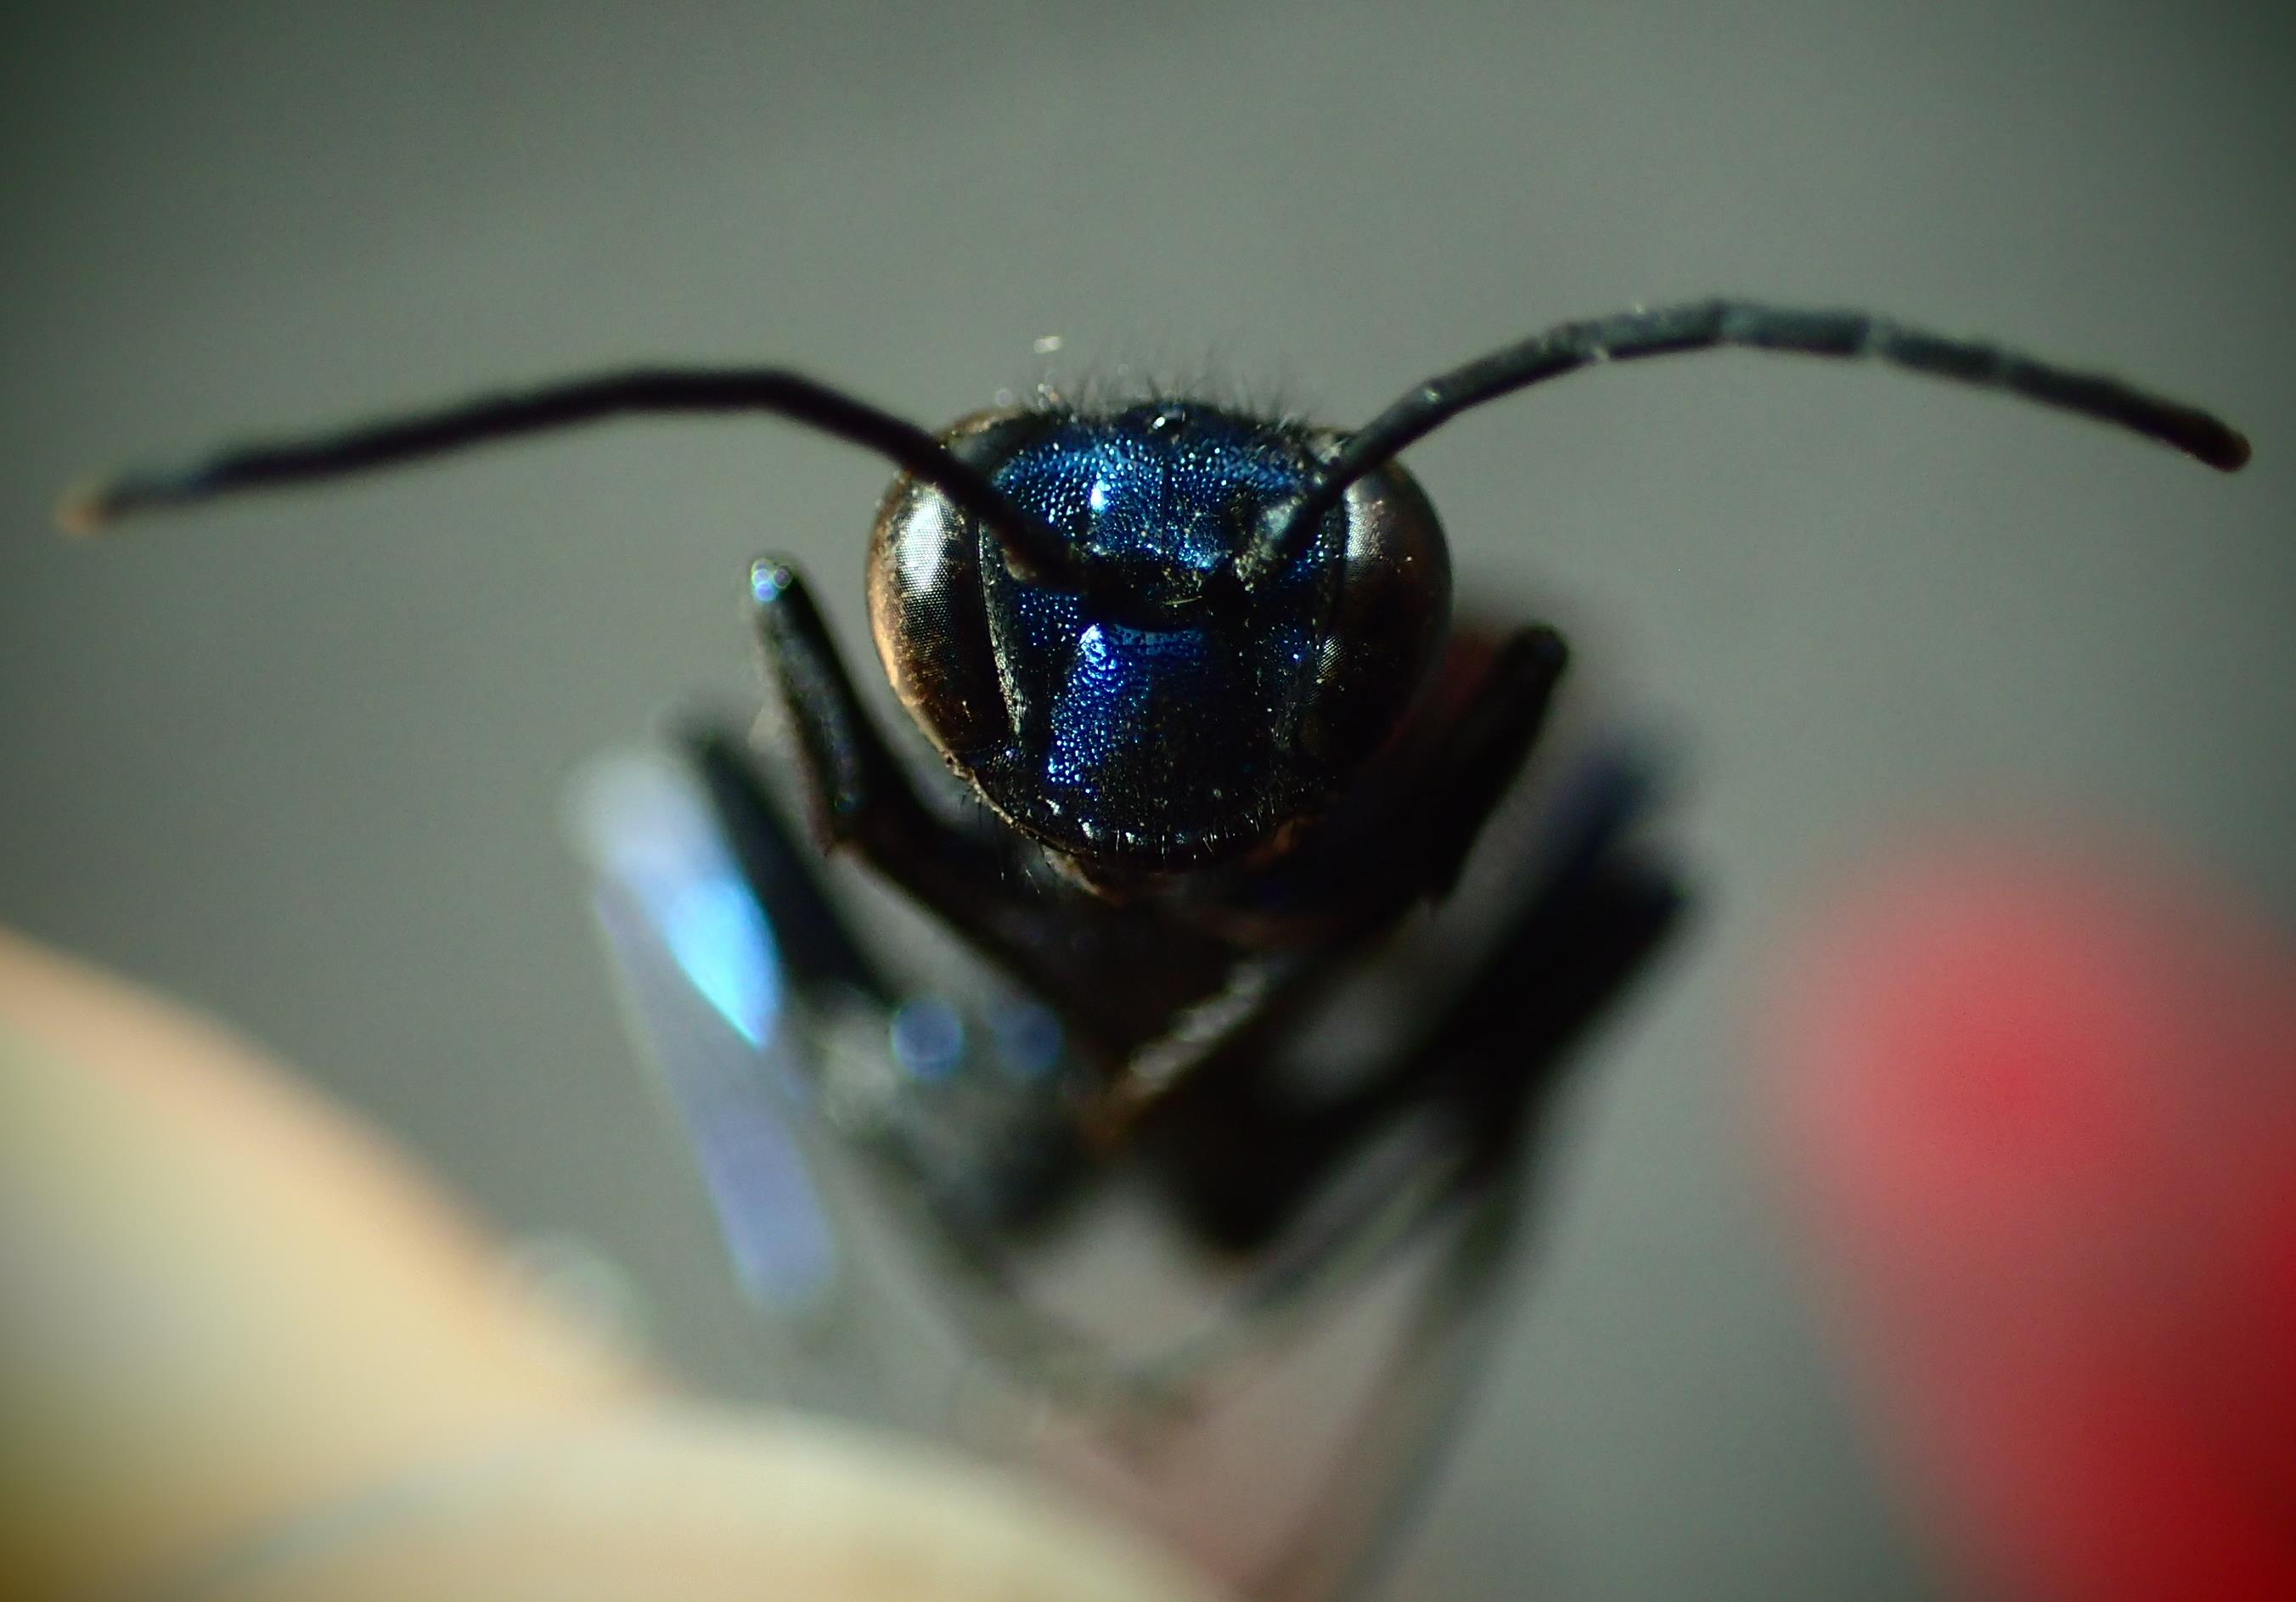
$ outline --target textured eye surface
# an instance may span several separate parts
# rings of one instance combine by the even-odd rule
[[[1002,567],[1002,553],[946,497],[914,477],[904,475],[891,486],[880,509],[868,558],[867,593],[873,635],[895,693],[939,751],[962,770],[992,756],[1010,741],[1012,732],[990,642],[981,587],[981,561]],[[952,453],[978,465],[991,466],[1046,426],[1044,417],[1003,410],[962,420],[942,436]]]
[[[1247,854],[1318,813],[1392,732],[1415,693],[1447,618],[1448,568],[1432,511],[1398,468],[1362,478],[1283,568],[1250,592],[1237,579],[1237,561],[1266,523],[1306,492],[1331,437],[1204,405],[1151,401],[1105,415],[994,413],[953,429],[950,447],[989,473],[999,489],[1121,580],[1130,609],[1120,620],[1089,596],[1014,577],[993,537],[930,490],[904,478],[888,497],[873,545],[870,591],[876,640],[897,692],[937,747],[999,813],[1043,842],[1086,863],[1168,873]]]

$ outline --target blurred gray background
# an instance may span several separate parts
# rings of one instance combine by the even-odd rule
[[[1556,1150],[1541,1261],[1454,1463],[1389,1588],[1398,1598],[1921,1597],[1944,1576],[1831,1364],[1749,1133],[1743,1025],[1767,944],[1829,879],[1899,831],[1972,815],[2087,816],[2161,845],[2284,920],[2296,915],[2296,206],[2285,6],[1767,5],[1607,3],[1505,6],[77,6],[0,22],[0,918],[190,997],[300,1063],[514,1232],[580,1237],[628,1272],[666,1360],[730,1395],[764,1391],[698,1190],[619,1030],[556,813],[569,771],[689,691],[749,698],[738,578],[761,546],[799,552],[858,647],[863,539],[884,470],[852,452],[767,425],[630,427],[334,492],[244,503],[103,546],[66,546],[45,521],[53,491],[91,468],[633,357],[783,358],[934,423],[1040,376],[1033,339],[1061,335],[1060,377],[1124,363],[1264,389],[1334,421],[1357,421],[1422,374],[1553,319],[1718,290],[1873,307],[2112,369],[2225,411],[2257,439],[2257,465],[2232,481],[2110,431],[1920,381],[1804,362],[1719,356],[1581,380],[1458,423],[1411,458],[1449,525],[1471,594],[1562,619],[1587,644],[1583,693],[1677,734],[1686,761],[1678,828],[1709,894],[1694,940],[1605,1036]]]

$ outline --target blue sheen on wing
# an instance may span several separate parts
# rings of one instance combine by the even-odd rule
[[[744,1293],[767,1310],[798,1316],[820,1309],[840,1284],[839,1250],[824,1202],[788,1116],[797,1072],[793,1056],[812,1047],[792,1026],[780,949],[765,911],[751,894],[705,795],[685,772],[652,756],[621,756],[597,764],[577,786],[572,831],[594,875],[594,901],[635,1023],[652,1052],[692,1143]]]
[[[676,887],[651,908],[669,947],[697,991],[750,1045],[761,1045],[769,1037],[780,1009],[780,969],[772,934],[748,888],[729,871]]]

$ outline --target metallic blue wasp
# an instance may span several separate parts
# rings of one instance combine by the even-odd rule
[[[1450,1231],[1365,1413],[1430,1410],[1400,1400],[1475,1305],[1509,1223],[1535,1117],[1570,1043],[1656,949],[1680,907],[1672,875],[1630,841],[1643,792],[1631,770],[1595,764],[1548,812],[1512,873],[1512,904],[1451,968],[1458,982],[1397,1020],[1380,1050],[1340,1074],[1301,1072],[1308,1021],[1413,909],[1445,896],[1538,739],[1567,657],[1551,628],[1454,626],[1443,531],[1398,454],[1460,413],[1563,374],[1610,362],[1730,347],[1877,361],[2114,423],[2232,470],[2249,449],[2221,421],[2120,383],[1868,315],[1720,299],[1561,325],[1417,385],[1361,429],[1335,431],[1175,398],[1086,411],[1048,403],[978,413],[936,435],[783,369],[649,369],[589,378],[111,480],[67,503],[75,527],[255,488],[323,480],[623,413],[758,412],[872,449],[902,470],[879,508],[868,559],[869,618],[892,691],[973,804],[952,806],[878,730],[797,570],[772,557],[752,568],[750,601],[788,762],[817,847],[857,856],[949,928],[1008,981],[972,1018],[893,974],[841,914],[738,735],[693,731],[673,766],[609,785],[591,830],[609,932],[677,1082],[738,1256],[761,1287],[797,1295],[836,1279],[835,1223],[795,1173],[849,1161],[866,1189],[943,1248],[980,1344],[1037,1388],[1071,1396],[1168,1396],[1178,1375],[1252,1329],[1283,1326],[1394,1242]],[[1206,1317],[1142,1345],[1049,1312],[1030,1290],[1030,1254],[1111,1191],[1147,1189],[1165,1220],[1221,1268]],[[783,1148],[782,1094],[807,1107],[808,1153]]]

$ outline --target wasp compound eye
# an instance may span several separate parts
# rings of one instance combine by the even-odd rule
[[[1105,415],[991,413],[958,424],[945,439],[953,455],[980,469],[1014,505],[1072,544],[1093,568],[1124,574],[1127,605],[1013,575],[990,533],[931,487],[905,478],[888,495],[871,545],[869,595],[877,647],[898,695],[936,747],[1007,821],[1088,869],[1174,873],[1250,855],[1324,809],[1399,725],[1439,646],[1448,620],[1449,568],[1440,529],[1423,494],[1393,465],[1358,478],[1280,571],[1247,587],[1239,564],[1268,524],[1309,488],[1338,437],[1197,404],[1148,402]]]

